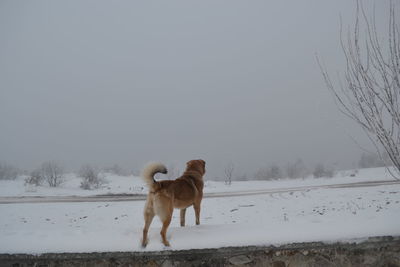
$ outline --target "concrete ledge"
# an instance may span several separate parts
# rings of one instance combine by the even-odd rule
[[[365,241],[358,243],[341,243],[327,244],[318,242],[308,243],[294,243],[277,247],[269,246],[230,247],[214,249],[199,249],[175,251],[168,250],[155,252],[114,252],[92,253],[51,253],[39,255],[19,254],[0,254],[0,266],[44,266],[151,266],[268,266],[275,267],[298,266],[373,266],[400,267],[400,237],[372,237]]]

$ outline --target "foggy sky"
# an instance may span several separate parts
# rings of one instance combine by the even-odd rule
[[[131,170],[139,170],[146,162],[154,160],[182,165],[189,159],[200,158],[206,160],[209,178],[222,175],[223,169],[228,162],[234,162],[236,175],[245,174],[252,176],[258,168],[274,163],[283,165],[300,157],[310,166],[319,162],[349,166],[357,162],[362,151],[351,139],[356,139],[363,147],[369,147],[368,142],[361,130],[339,112],[322,79],[315,57],[317,52],[334,75],[344,67],[344,60],[339,44],[340,15],[344,25],[352,25],[355,13],[355,2],[346,0],[324,1],[317,0],[285,1],[26,1],[2,1],[0,6],[0,160],[28,169],[33,168],[47,160],[55,160],[72,169],[86,163],[102,166],[117,163]],[[387,17],[388,1],[375,1],[377,23],[384,23]],[[362,1],[366,7],[372,7],[374,1]]]

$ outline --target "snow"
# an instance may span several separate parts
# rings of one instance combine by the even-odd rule
[[[21,176],[14,180],[0,180],[0,197],[23,196],[87,196],[105,194],[146,194],[147,192],[145,185],[140,177],[130,176],[120,176],[109,174],[105,174],[105,183],[101,188],[92,190],[85,190],[80,188],[82,178],[78,177],[73,173],[65,174],[64,182],[60,187],[54,188],[44,185],[40,186],[26,185],[24,183],[25,176]]]
[[[37,254],[53,252],[92,252],[115,251],[153,251],[170,249],[175,250],[199,248],[214,248],[230,246],[255,245],[277,245],[294,242],[322,241],[329,242],[352,240],[361,240],[370,236],[393,235],[400,235],[400,184],[364,187],[305,189],[293,192],[282,192],[245,196],[209,198],[202,199],[201,225],[195,226],[193,209],[189,208],[186,214],[186,227],[179,227],[179,213],[176,209],[167,236],[172,246],[167,248],[162,245],[160,235],[161,223],[156,218],[150,227],[148,247],[144,249],[139,246],[143,224],[143,211],[144,201],[118,202],[46,203],[0,204],[0,253],[30,253]],[[217,192],[237,190],[248,190],[264,188],[277,188],[310,185],[318,183],[342,183],[341,178],[353,181],[388,180],[382,169],[368,169],[359,171],[356,177],[339,177],[332,179],[309,179],[296,181],[264,182],[233,182],[230,187],[216,182],[208,182],[205,192]],[[130,182],[134,177],[124,179],[118,177],[107,185],[112,189],[101,189],[96,192],[127,192],[122,186],[140,186],[141,182]],[[66,194],[69,189],[74,195],[78,192],[93,193],[75,188],[72,182],[68,182],[63,189],[39,188],[35,194],[55,195]],[[14,189],[14,195],[30,193],[20,190]]]

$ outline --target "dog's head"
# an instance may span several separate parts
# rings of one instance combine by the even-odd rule
[[[186,163],[187,165],[186,170],[189,171],[194,171],[198,172],[203,176],[205,173],[206,172],[205,167],[206,164],[204,160],[199,159],[197,160],[191,160]]]

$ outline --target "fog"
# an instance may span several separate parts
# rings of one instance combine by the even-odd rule
[[[316,59],[317,53],[334,76],[344,68],[344,59],[340,46],[340,16],[345,27],[354,23],[355,1],[342,0],[330,1],[309,0],[293,1],[44,1],[3,1],[0,6],[0,160],[27,169],[34,168],[46,160],[56,160],[72,171],[85,163],[103,166],[116,163],[130,170],[138,171],[146,162],[155,160],[180,166],[190,159],[201,158],[207,162],[207,178],[220,177],[229,161],[235,165],[235,174],[252,176],[259,168],[274,163],[282,166],[300,158],[309,166],[322,162],[340,168],[352,167],[358,161],[363,148],[371,148],[365,135],[355,124],[340,113],[323,81]],[[388,16],[389,1],[362,1],[368,12],[375,3],[376,23],[383,26]]]

